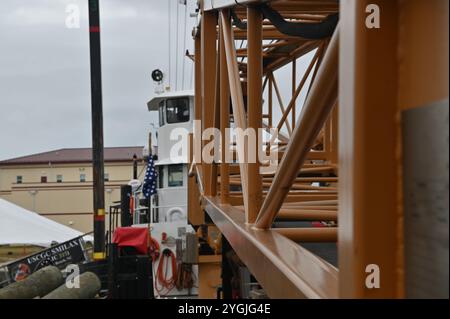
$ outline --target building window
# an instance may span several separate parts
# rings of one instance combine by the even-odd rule
[[[159,104],[159,125],[161,128],[164,124],[165,126],[164,115],[164,101],[161,101]]]
[[[109,173],[104,173],[104,181],[109,181]]]
[[[86,180],[86,174],[80,174],[80,182],[85,182]]]
[[[172,165],[168,166],[168,187],[179,187],[183,186],[183,165]]]
[[[63,175],[57,175],[56,178],[57,183],[62,183],[63,181]]]
[[[23,177],[21,176],[17,176],[16,179],[16,183],[18,184],[22,184],[23,180]]]
[[[47,176],[41,176],[41,183],[47,183]]]
[[[185,122],[189,121],[189,99],[187,98],[179,98],[175,99],[168,99],[166,102],[166,113],[167,123],[176,123]]]

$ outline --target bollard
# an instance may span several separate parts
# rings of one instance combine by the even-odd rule
[[[42,299],[90,299],[94,298],[101,288],[101,283],[98,277],[94,273],[90,272],[86,272],[78,276],[79,278],[80,288],[68,288],[65,283],[43,297]]]
[[[23,280],[13,283],[1,289],[0,290],[0,299],[30,299],[44,296],[64,283],[64,279],[60,270],[54,266],[47,266],[33,273]]]

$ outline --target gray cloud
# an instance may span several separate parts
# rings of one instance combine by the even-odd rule
[[[0,127],[0,160],[63,147],[87,147],[91,145],[89,46],[87,0],[0,0],[0,115],[2,119]],[[150,75],[152,69],[159,68],[168,73],[169,47],[168,41],[169,29],[168,0],[102,0],[101,5],[101,27],[104,116],[104,140],[106,146],[146,145],[151,122],[157,122],[157,117],[146,110],[146,103],[154,94],[154,87]],[[179,89],[181,89],[183,63],[184,59],[186,73],[184,79],[185,89],[191,85],[192,62],[183,56],[184,8],[180,6],[178,25],[176,21],[176,0],[171,0],[171,85],[175,85],[175,65],[178,58]],[[80,8],[80,29],[68,29],[65,25],[67,4],[77,4]],[[290,80],[283,84],[281,79],[290,79],[290,65],[276,72],[285,106],[291,95]],[[185,36],[187,48],[193,53],[191,32],[196,20],[188,17]],[[297,66],[298,82],[312,55],[301,58]],[[194,10],[196,0],[188,0],[187,15]],[[177,24],[179,32],[178,49],[176,53],[176,28]],[[298,101],[299,106],[306,97],[304,89]],[[275,121],[282,115],[275,105]]]
[[[2,121],[0,128],[0,159],[4,159],[64,147],[85,147],[91,145],[89,54],[88,19],[86,0],[2,0],[0,4],[0,114]],[[159,0],[101,0],[102,54],[105,146],[132,145],[145,145],[150,123],[157,119],[146,110],[146,102],[153,96],[154,88],[149,74],[155,68],[168,69],[168,2]],[[67,4],[79,4],[81,11],[80,29],[66,29],[65,24]],[[175,40],[175,10],[172,14],[172,69],[174,69],[175,59],[179,59],[179,74],[181,82],[182,44],[177,54],[173,52]],[[187,49],[194,50],[190,35],[195,20],[187,17]],[[190,82],[190,61],[186,60],[186,87]],[[183,22],[179,21],[180,38],[183,30]],[[194,1],[188,1],[190,6],[188,13],[193,10]],[[173,10],[177,0],[172,1]],[[185,10],[180,10],[181,18]]]

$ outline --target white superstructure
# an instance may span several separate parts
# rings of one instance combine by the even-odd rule
[[[158,112],[159,122],[159,126],[157,130],[157,161],[154,161],[158,171],[158,187],[157,194],[152,197],[152,222],[159,222],[187,221],[188,217],[187,210],[187,197],[188,161],[187,154],[180,153],[170,154],[175,144],[180,143],[180,139],[171,138],[171,134],[184,130],[191,133],[193,129],[194,109],[194,91],[178,91],[176,92],[166,92],[158,95],[147,103],[148,110]]]

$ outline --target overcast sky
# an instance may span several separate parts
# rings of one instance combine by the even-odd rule
[[[62,148],[91,146],[89,47],[87,0],[0,0],[0,160],[4,159]],[[156,116],[147,111],[146,102],[154,96],[154,85],[150,76],[152,69],[161,68],[167,75],[169,67],[169,0],[101,0],[101,28],[104,128],[104,146],[125,146],[146,145],[151,122],[156,122]],[[184,33],[186,40],[186,48],[193,52],[192,30],[197,20],[189,17],[189,13],[194,12],[196,0],[188,0],[186,33],[184,29],[185,6],[177,5],[178,0],[171,0],[171,88],[175,87],[175,66],[178,59],[178,89],[182,89],[182,76],[184,68],[184,89],[192,84],[192,62],[185,57],[183,69]],[[67,6],[74,4],[80,7],[80,29],[66,28]],[[297,64],[298,79],[307,66],[306,62],[312,57],[310,53]],[[286,106],[289,100],[290,88],[279,82]],[[277,73],[280,82],[282,78],[290,79],[289,66]],[[298,102],[304,99],[305,89]],[[179,34],[177,39],[177,16]]]
[[[0,160],[59,148],[91,146],[89,49],[87,0],[0,0]],[[159,0],[102,0],[101,5],[101,35],[103,79],[104,136],[105,146],[146,145],[149,123],[156,119],[146,110],[146,102],[154,95],[154,86],[150,76],[152,69],[159,68],[167,72],[168,66],[168,2]],[[66,28],[66,9],[69,4],[79,4],[81,17],[79,30]],[[179,37],[178,64],[179,86],[181,89],[184,21],[184,6],[179,6]],[[176,30],[176,0],[172,0],[172,72],[175,68]],[[191,31],[196,19],[188,17],[196,1],[189,1],[190,5],[187,11],[186,46],[192,53]],[[185,59],[185,87],[189,86],[192,67],[190,60]]]

